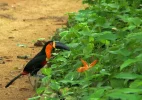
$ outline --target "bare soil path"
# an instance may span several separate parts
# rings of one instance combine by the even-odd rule
[[[30,55],[32,58],[41,48],[33,46],[33,41],[35,41],[40,38],[44,38],[48,41],[52,35],[53,37],[53,35],[57,28],[62,27],[62,24],[66,23],[67,19],[67,18],[64,13],[77,11],[82,8],[83,8],[81,1],[82,0],[0,0],[0,53],[0,100],[24,100],[34,95],[35,92],[30,84],[29,80],[27,76],[25,76],[19,79],[15,82],[9,88],[5,88],[6,83],[15,76],[22,71],[24,65],[29,61],[20,59],[17,58],[18,55]],[[21,47],[17,46],[18,44],[23,44],[27,46],[25,47]]]

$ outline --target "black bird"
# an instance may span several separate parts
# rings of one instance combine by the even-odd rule
[[[46,42],[42,49],[34,58],[29,61],[21,73],[11,80],[5,87],[6,88],[10,86],[13,82],[21,76],[24,75],[30,74],[31,76],[36,75],[39,70],[46,64],[48,59],[50,59],[52,51],[54,48],[60,49],[69,50],[69,47],[68,47],[64,44],[60,42],[59,42],[50,41]]]

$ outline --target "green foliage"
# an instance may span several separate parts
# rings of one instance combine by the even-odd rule
[[[43,86],[37,89],[37,94],[42,98],[46,97],[48,99],[40,99],[43,100],[58,100],[64,98],[67,100],[142,100],[142,46],[142,19],[141,0],[133,1],[135,0],[83,0],[83,3],[86,3],[90,5],[84,10],[80,10],[78,13],[69,13],[68,28],[64,29],[60,32],[59,36],[61,41],[65,43],[70,47],[71,51],[65,51],[55,54],[55,58],[49,61],[52,63],[51,68],[47,68],[42,69],[42,73],[48,76],[42,79]],[[82,67],[81,58],[88,62],[91,62],[97,59],[98,63],[93,67],[86,71],[82,73],[77,72],[77,68]]]

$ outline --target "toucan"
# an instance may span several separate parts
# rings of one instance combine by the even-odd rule
[[[69,47],[64,44],[60,42],[54,41],[48,41],[48,43],[47,41],[41,50],[36,56],[35,54],[35,57],[28,62],[21,73],[11,80],[5,87],[6,88],[10,86],[13,82],[21,76],[24,75],[30,74],[31,76],[36,75],[39,70],[46,64],[49,59],[50,59],[51,55],[53,49],[58,48],[56,49],[70,50]]]

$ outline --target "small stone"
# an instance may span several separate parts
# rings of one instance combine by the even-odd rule
[[[0,60],[0,64],[4,64],[6,63],[2,60]]]
[[[20,88],[19,91],[29,91],[29,89],[27,88]]]
[[[14,37],[7,37],[10,39],[14,39]]]
[[[0,7],[7,6],[8,6],[8,3],[0,3]]]
[[[28,59],[30,57],[28,55],[24,55],[24,56],[19,55],[18,57],[17,55],[17,58],[22,59]]]
[[[45,40],[37,40],[37,42],[33,44],[35,45],[33,46],[39,46],[37,47],[42,46],[47,42]]]
[[[0,84],[0,88],[2,88],[2,84]]]

